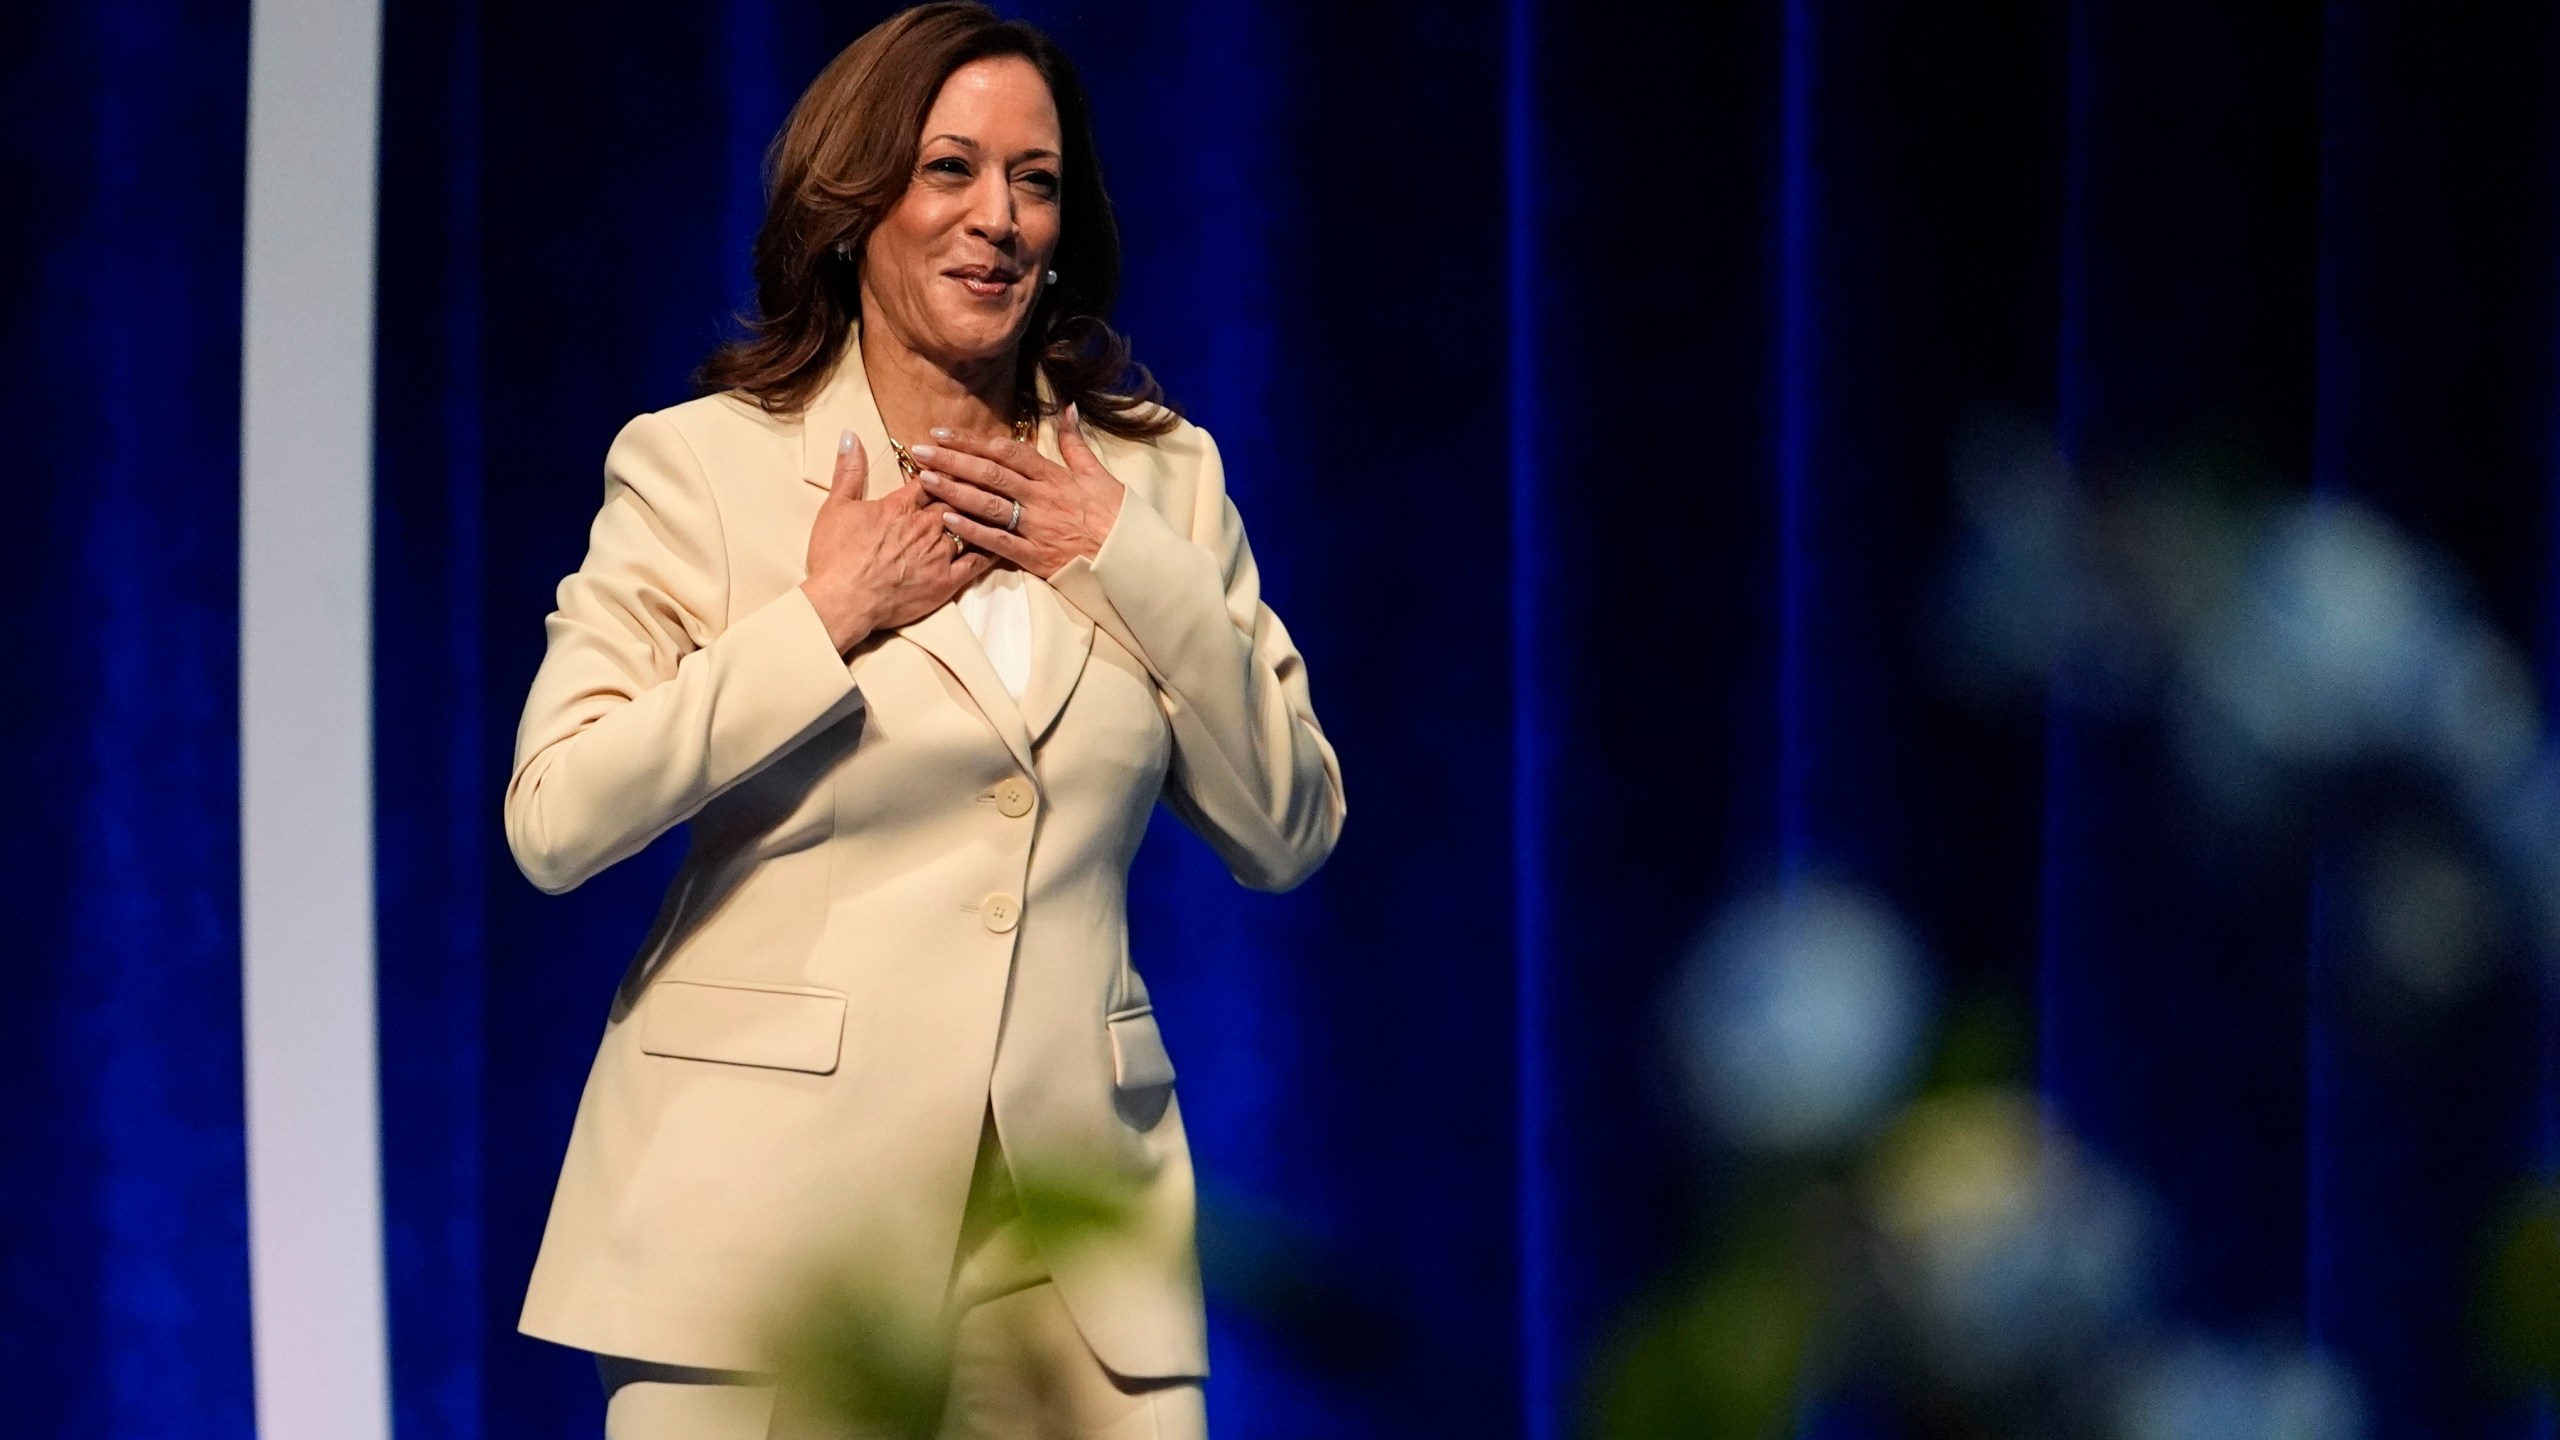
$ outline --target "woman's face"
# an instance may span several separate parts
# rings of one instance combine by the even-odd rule
[[[956,69],[942,86],[924,125],[917,165],[907,189],[866,240],[861,275],[865,321],[886,327],[912,350],[945,365],[987,361],[1009,354],[1023,330],[1060,236],[1062,134],[1053,98],[1035,66],[1018,55],[980,59]]]

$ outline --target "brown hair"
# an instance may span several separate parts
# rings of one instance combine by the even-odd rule
[[[740,390],[769,412],[796,413],[821,390],[859,312],[858,266],[866,240],[911,183],[925,121],[945,79],[964,64],[991,56],[1021,55],[1043,75],[1058,111],[1063,136],[1061,230],[1053,265],[1061,278],[1035,301],[1020,348],[1019,391],[1025,409],[1039,404],[1035,376],[1045,375],[1055,395],[1050,410],[1072,403],[1092,427],[1130,438],[1151,438],[1171,431],[1180,418],[1148,371],[1131,360],[1129,343],[1105,323],[1120,285],[1120,242],[1097,159],[1086,98],[1071,63],[1052,41],[1027,23],[1004,21],[977,3],[929,3],[897,13],[853,42],[822,71],[795,105],[768,154],[768,205],[754,248],[757,313],[741,317],[748,334],[719,346],[694,375],[704,391]]]

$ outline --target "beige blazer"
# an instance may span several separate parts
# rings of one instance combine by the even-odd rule
[[[1151,444],[1094,436],[1096,452],[1129,492],[1100,554],[1029,586],[1033,656],[1025,695],[1012,699],[953,605],[838,654],[803,592],[805,545],[846,427],[866,446],[874,496],[901,482],[851,343],[805,417],[777,417],[725,395],[635,418],[613,442],[586,559],[562,584],[521,724],[504,821],[518,865],[544,891],[564,892],[689,819],[691,848],[614,1001],[580,1106],[521,1318],[526,1333],[590,1350],[676,1365],[760,1369],[777,1300],[823,1265],[850,1264],[929,1324],[944,1297],[983,1117],[990,1107],[1015,1175],[1073,1172],[1126,1200],[1133,1223],[1048,1259],[1067,1306],[1102,1361],[1131,1377],[1206,1374],[1190,1164],[1172,1067],[1126,939],[1125,877],[1159,798],[1203,835],[1244,885],[1278,891],[1301,883],[1330,853],[1345,814],[1337,761],[1313,714],[1302,658],[1268,606],[1211,437],[1190,424]]]

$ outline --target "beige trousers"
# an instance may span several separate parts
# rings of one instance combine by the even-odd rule
[[[1086,1345],[1021,1222],[990,1116],[984,1128],[952,1281],[951,1375],[937,1440],[1207,1440],[1204,1395],[1198,1379],[1128,1380],[1106,1369]],[[606,1440],[874,1440],[800,1413],[792,1394],[758,1374],[685,1369],[619,1357],[597,1357],[607,1399]]]

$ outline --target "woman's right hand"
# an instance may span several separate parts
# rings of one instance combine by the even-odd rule
[[[989,570],[993,557],[974,548],[957,554],[940,515],[944,508],[912,480],[877,500],[864,500],[868,459],[860,441],[848,431],[842,437],[831,491],[822,503],[810,534],[803,590],[826,625],[840,655],[877,631],[918,620],[947,602]]]

